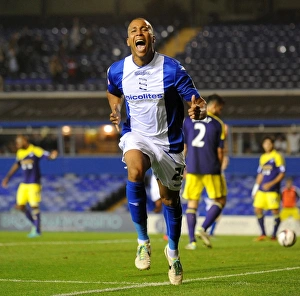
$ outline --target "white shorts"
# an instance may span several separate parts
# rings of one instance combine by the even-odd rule
[[[159,189],[156,178],[152,173],[150,181],[150,196],[152,201],[155,202],[160,199],[160,194]]]
[[[119,148],[123,151],[123,156],[122,160],[124,163],[124,156],[127,151],[135,149],[140,151],[148,156],[150,160],[153,173],[157,179],[159,179],[163,185],[174,191],[180,191],[182,183],[183,176],[183,172],[185,167],[185,162],[183,152],[176,154],[169,153],[164,151],[163,147],[153,143],[151,139],[138,134],[134,132],[128,132],[120,138]]]

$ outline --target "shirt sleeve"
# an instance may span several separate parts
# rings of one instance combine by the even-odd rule
[[[40,147],[34,147],[34,154],[39,158],[48,158],[50,156],[50,152],[49,152],[45,150]]]
[[[193,96],[194,94],[196,98],[200,98],[200,94],[196,88],[192,79],[183,66],[178,62],[177,67],[176,65],[176,70],[175,85],[179,94],[187,101],[191,101],[192,94]]]
[[[15,163],[18,163],[20,166],[21,157],[20,156],[19,149],[16,154]]]
[[[281,173],[285,172],[285,163],[284,159],[281,154],[278,153],[275,158],[275,163],[277,168],[278,167]]]
[[[184,135],[187,135],[188,131],[187,130],[187,119],[185,118],[183,122],[183,131]],[[187,144],[187,136],[184,136],[184,143]]]
[[[116,82],[118,79],[119,74],[115,73],[113,65],[108,69],[107,74],[107,86],[108,92],[118,97],[121,97],[122,95],[122,93],[118,87]]]
[[[226,138],[225,125],[222,121],[221,125],[222,129],[221,136],[221,140],[223,140],[223,142]]]
[[[220,135],[218,147],[220,148],[224,148],[224,143],[226,136],[225,130],[225,126],[223,122],[221,121],[220,120],[220,125],[221,127],[220,131]]]
[[[262,172],[262,155],[259,160],[259,165],[257,169],[257,174],[263,173]]]

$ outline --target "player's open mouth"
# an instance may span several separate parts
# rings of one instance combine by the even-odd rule
[[[135,43],[136,47],[138,51],[142,51],[145,50],[146,45],[144,40],[137,40]]]

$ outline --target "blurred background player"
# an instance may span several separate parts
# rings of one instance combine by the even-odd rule
[[[219,222],[221,215],[219,215],[215,221],[213,223],[209,229],[209,234],[210,236],[214,236],[215,231],[217,223],[218,222]],[[221,167],[222,173],[224,173],[224,172],[227,167],[229,163],[229,157],[225,155],[223,158],[222,166]],[[215,201],[207,197],[204,198],[204,199],[206,206],[206,211],[210,211],[209,210]],[[226,129],[226,123],[225,125],[225,131]],[[227,131],[226,134],[227,136]]]
[[[300,212],[298,207],[297,206],[297,202],[299,201],[300,195],[300,189],[296,186],[293,183],[293,178],[290,177],[286,179],[286,181],[285,185],[281,190],[281,196],[282,208],[280,212],[280,218],[282,222],[290,217],[291,217],[297,221],[300,222]]]
[[[207,197],[204,197],[205,207],[206,212],[208,212],[212,205],[213,205],[214,201],[211,199]],[[212,236],[214,235],[215,227],[216,229],[217,220],[219,220],[220,216],[219,214],[219,216],[212,224],[209,228],[208,231],[209,235]],[[189,246],[186,247],[189,248]]]
[[[26,136],[22,135],[18,135],[15,140],[17,149],[16,156],[16,161],[12,166],[6,176],[2,181],[2,186],[6,188],[11,177],[21,168],[23,172],[23,182],[20,183],[17,191],[16,202],[16,209],[22,211],[33,226],[31,231],[27,236],[31,238],[41,236],[41,217],[39,205],[41,201],[41,175],[39,163],[42,158],[53,160],[57,157],[57,151],[55,150],[51,152],[51,153],[31,144]],[[29,204],[29,209],[26,205]]]
[[[280,183],[285,176],[285,161],[282,155],[274,149],[274,138],[267,136],[263,138],[262,146],[265,153],[261,155],[257,172],[256,182],[252,191],[252,196],[254,200],[253,204],[254,210],[258,220],[259,225],[261,229],[261,235],[255,241],[263,241],[267,239],[264,222],[264,211],[271,210],[274,217],[274,226],[271,240],[276,240],[276,234],[280,224],[280,218],[279,214],[280,208]]]
[[[201,193],[205,187],[208,197],[212,200],[212,204],[209,208],[202,226],[197,229],[196,236],[202,239],[204,244],[208,247],[211,247],[209,235],[206,231],[215,221],[219,216],[226,203],[227,188],[225,178],[222,172],[222,166],[224,155],[225,125],[219,117],[223,109],[225,102],[222,97],[215,94],[207,97],[207,118],[203,120],[192,120],[187,117],[184,122],[185,147],[186,163],[186,180],[182,198],[188,199],[186,214],[190,244],[186,245],[186,249],[195,250],[196,246],[195,230],[197,222],[197,217],[198,205],[201,198]]]
[[[150,197],[153,202],[154,202],[155,206],[155,207],[153,210],[154,213],[161,213],[163,208],[162,203],[161,197],[160,196],[158,184],[154,174],[152,174],[150,180]],[[163,239],[167,241],[168,239],[168,235],[165,233],[163,237]]]
[[[160,197],[159,188],[157,182],[157,181],[154,175],[152,174],[150,178],[150,197],[152,201],[155,205],[155,207],[153,210],[154,213],[160,213],[162,210],[162,201]]]

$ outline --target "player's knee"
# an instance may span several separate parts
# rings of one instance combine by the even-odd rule
[[[197,214],[197,208],[187,207],[186,212],[186,214]]]
[[[263,210],[259,208],[254,208],[255,215],[258,217],[264,216],[263,215]]]
[[[175,207],[179,204],[180,200],[179,194],[178,196],[167,196],[161,197],[163,204],[170,207]]]
[[[223,197],[215,199],[214,204],[218,205],[222,210],[225,206],[226,204],[226,197]]]
[[[130,180],[132,182],[143,182],[145,177],[145,171],[141,168],[133,167],[135,168],[128,168],[128,180]]]
[[[226,196],[221,198],[220,203],[221,203],[223,208],[225,207],[227,201]]]
[[[197,209],[198,207],[199,202],[196,200],[188,200],[187,208],[188,206],[188,208],[192,208]]]
[[[38,206],[34,206],[36,207],[32,207],[32,214],[34,215],[38,215],[40,212],[40,210]]]
[[[19,211],[25,212],[25,205],[15,205],[15,209]]]

